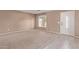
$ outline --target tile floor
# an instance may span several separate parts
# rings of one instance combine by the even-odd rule
[[[4,35],[0,35],[0,49],[73,49],[71,48],[75,49],[78,49],[79,47],[79,39],[77,38],[76,38],[69,36],[57,34],[50,33],[37,30],[30,30],[32,31],[27,31],[17,32],[19,33],[15,32],[17,33],[12,33]]]

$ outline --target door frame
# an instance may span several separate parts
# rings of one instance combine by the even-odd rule
[[[61,12],[60,15],[60,25],[59,23],[60,27],[60,34],[72,35],[73,37],[75,35],[75,11],[63,11],[65,12]],[[67,12],[72,12],[74,15],[73,14],[74,21],[73,19],[74,23],[73,26],[74,24],[73,29],[74,33],[72,34],[61,33],[61,15],[62,13],[66,13]]]

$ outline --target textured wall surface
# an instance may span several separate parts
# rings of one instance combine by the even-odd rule
[[[79,36],[79,11],[76,11],[76,12],[75,16],[76,14],[75,23],[75,35],[78,36]]]
[[[34,28],[35,16],[32,14],[24,13],[16,11],[8,11],[4,10],[6,11],[0,11],[0,33],[12,32],[17,31],[28,30]]]

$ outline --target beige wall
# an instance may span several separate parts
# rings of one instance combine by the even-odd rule
[[[47,30],[50,31],[55,32],[59,32],[60,29],[58,28],[60,28],[58,22],[60,18],[60,12],[55,11],[57,12],[53,11],[55,12],[50,12],[46,14],[47,16],[47,20],[48,18],[47,22],[48,26],[47,24]]]
[[[58,21],[60,21],[60,13],[63,12],[68,12],[64,10],[60,10],[62,11],[54,11],[43,14],[42,15],[45,15],[47,16],[47,28],[43,30],[45,30],[58,33],[60,32],[60,24],[59,26]],[[79,11],[76,11],[76,15],[75,19],[76,17],[75,24],[75,35],[79,36]],[[36,28],[38,28],[37,23],[38,25],[37,19],[36,21]],[[38,16],[41,15],[40,13],[39,15],[36,16]],[[71,11],[73,10],[68,10]]]
[[[58,22],[60,18],[60,12],[58,11],[54,11],[50,12],[44,14],[40,14],[36,16],[42,15],[46,15],[47,17],[47,28],[44,29],[44,28],[41,29],[52,32],[59,32],[60,27],[59,26]],[[36,28],[38,28],[38,25],[37,27],[38,23],[36,19]]]
[[[28,30],[34,28],[34,24],[37,29],[38,27],[37,25],[38,23],[36,18],[36,24],[35,21],[35,17],[39,15],[35,15],[26,13],[24,13],[16,11],[0,11],[0,33],[12,32],[17,31]],[[48,24],[46,29],[43,30],[45,30],[53,32],[59,32],[60,31],[59,24],[57,22],[59,21],[60,17],[60,12],[63,12],[61,11],[51,11],[53,12],[44,13],[45,16],[46,14],[48,21],[47,19],[47,24]],[[76,16],[75,19],[76,17],[75,23],[76,21],[75,26],[75,35],[78,36],[79,36],[79,11],[76,11]],[[40,13],[39,16],[40,15],[41,15]],[[44,14],[42,14],[42,15],[43,15]],[[43,29],[43,28],[42,27],[42,29]]]
[[[75,25],[75,35],[78,36],[79,36],[79,11],[76,11],[76,12],[75,16],[76,14]]]
[[[34,28],[34,26],[35,16],[31,14],[19,12],[17,11],[0,11],[0,33],[12,32],[17,31],[28,30]]]

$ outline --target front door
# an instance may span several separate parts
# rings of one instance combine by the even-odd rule
[[[60,17],[60,33],[63,34],[74,35],[75,23],[75,12],[73,11],[67,11],[65,12],[61,12]]]

